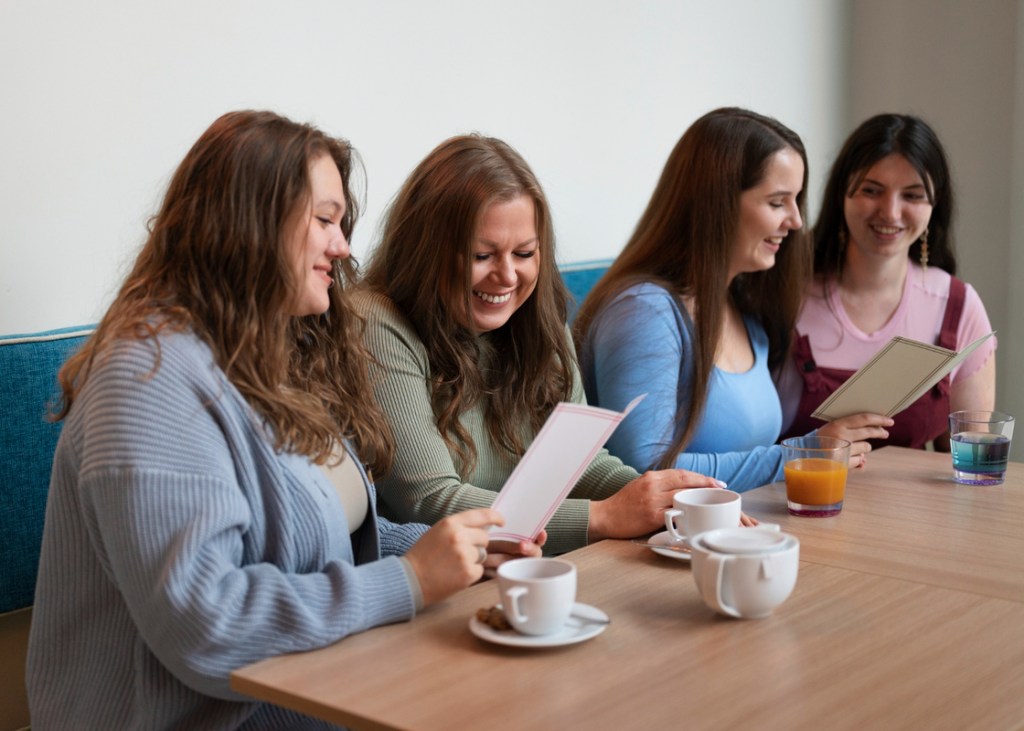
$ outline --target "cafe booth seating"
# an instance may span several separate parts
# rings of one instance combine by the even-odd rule
[[[569,311],[569,322],[572,323],[579,308],[588,293],[607,270],[611,263],[612,259],[602,259],[564,264],[559,268],[564,282],[571,296]]]
[[[59,393],[57,372],[66,359],[81,346],[92,331],[92,327],[71,327],[25,335],[0,335],[0,533],[3,537],[0,547],[0,731],[27,728],[29,720],[24,683],[24,668],[46,502],[53,455],[62,425],[50,418]]]

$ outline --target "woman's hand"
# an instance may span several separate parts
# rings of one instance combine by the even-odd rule
[[[893,425],[893,419],[879,414],[861,413],[836,419],[819,428],[816,433],[820,436],[828,436],[843,439],[851,442],[850,459],[850,468],[861,468],[865,466],[867,453],[871,451],[871,445],[865,440],[872,439],[886,439],[889,435],[887,428]]]
[[[673,506],[673,494],[682,489],[705,487],[725,487],[724,483],[709,477],[681,469],[667,469],[656,471],[649,471],[627,484],[611,497],[591,503],[588,538],[591,542],[607,538],[629,538],[647,534],[660,527],[664,527],[664,512]]]
[[[484,577],[493,578],[498,567],[506,561],[526,557],[539,557],[543,554],[541,548],[546,541],[547,537],[546,531],[542,530],[533,541],[524,541],[515,542],[504,540],[491,540],[487,547],[488,555],[484,563]]]
[[[489,508],[481,508],[457,513],[442,519],[417,541],[405,555],[417,576],[425,606],[441,600],[479,580],[484,572],[484,564],[480,561],[481,549],[486,550],[489,544],[488,529],[492,526],[501,526],[505,521],[499,512]],[[524,542],[520,545],[524,547],[529,543]]]

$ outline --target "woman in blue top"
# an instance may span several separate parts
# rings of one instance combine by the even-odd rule
[[[807,173],[806,153],[799,136],[773,119],[739,108],[721,108],[704,115],[687,130],[670,155],[649,204],[622,253],[585,301],[574,327],[588,401],[616,410],[644,392],[648,397],[623,421],[607,444],[610,451],[638,469],[678,467],[713,476],[740,492],[782,478],[782,449],[774,444],[781,429],[781,408],[770,374],[786,357],[810,258],[809,241],[801,234]],[[884,435],[885,418],[859,415],[830,423],[818,432],[855,441],[851,465],[859,466],[870,447],[863,440]]]

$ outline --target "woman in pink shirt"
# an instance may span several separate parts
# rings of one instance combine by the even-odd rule
[[[848,138],[831,169],[814,233],[814,277],[799,317],[793,354],[777,381],[784,412],[784,436],[803,434],[823,423],[809,415],[853,373],[874,356],[893,336],[900,335],[957,351],[992,329],[977,291],[954,277],[956,266],[952,233],[953,191],[946,156],[936,134],[923,120],[909,115],[881,114],[864,121]],[[921,448],[935,439],[941,449],[946,444],[947,416],[952,411],[964,409],[992,410],[995,396],[995,338],[989,339],[942,381],[896,417],[886,440],[877,443]]]

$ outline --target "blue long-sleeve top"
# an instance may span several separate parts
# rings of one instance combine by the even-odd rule
[[[87,382],[68,415],[55,454],[45,524],[27,666],[27,681],[33,729],[229,729],[328,728],[329,724],[244,697],[230,689],[229,676],[234,669],[271,656],[314,649],[378,625],[411,619],[415,612],[415,590],[399,558],[428,528],[423,525],[396,525],[376,515],[374,487],[360,467],[370,506],[363,525],[351,536],[343,506],[324,472],[304,456],[277,451],[265,423],[217,366],[208,347],[191,333],[161,333],[159,367],[155,369],[155,341],[121,341],[96,358]]]
[[[670,292],[650,282],[629,286],[600,311],[585,336],[581,354],[581,364],[588,403],[620,411],[635,397],[646,392],[647,396],[620,424],[606,445],[610,452],[640,471],[655,467],[677,434],[684,429],[686,408],[692,395],[694,373],[693,344],[694,325],[688,313]],[[752,368],[741,374],[713,368],[703,414],[684,452],[677,456],[674,466],[712,476],[727,483],[731,489],[741,492],[782,479],[782,448],[775,444],[781,429],[781,405],[767,365],[769,339],[755,317],[743,317],[755,358]]]

